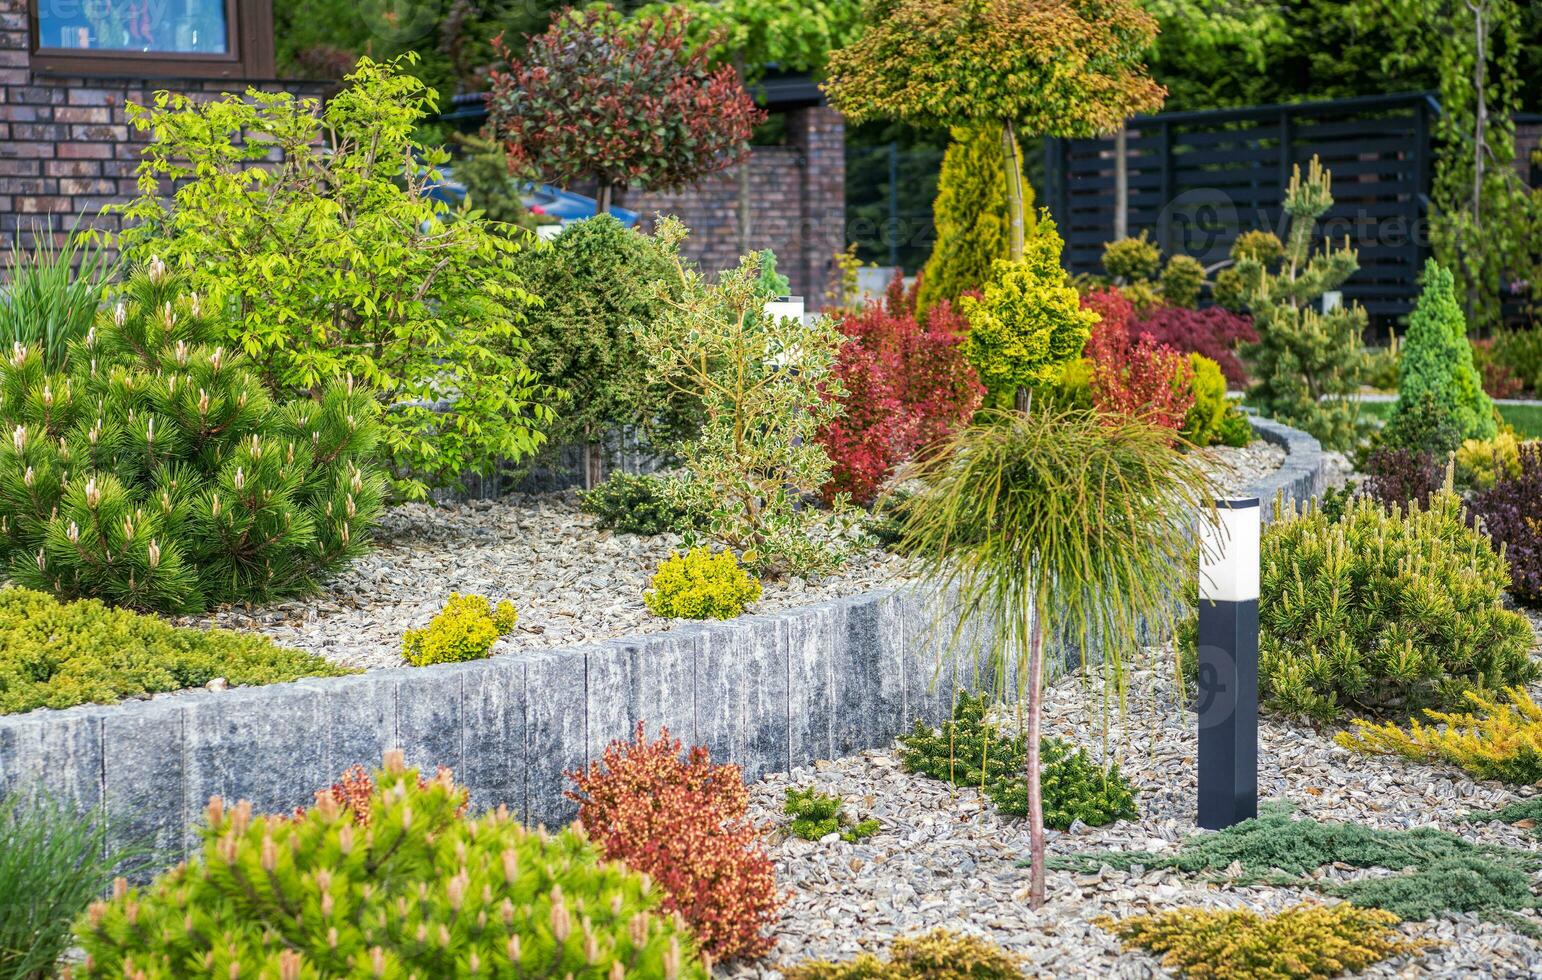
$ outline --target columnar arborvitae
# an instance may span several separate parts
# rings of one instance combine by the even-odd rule
[[[1346,243],[1312,251],[1315,223],[1333,204],[1330,175],[1314,157],[1304,181],[1298,166],[1286,191],[1285,208],[1290,220],[1286,239],[1282,242],[1269,232],[1240,236],[1232,251],[1235,275],[1228,278],[1253,316],[1260,342],[1248,347],[1256,382],[1247,399],[1267,416],[1307,430],[1331,448],[1348,448],[1355,439],[1356,405],[1347,397],[1359,389],[1366,365],[1361,341],[1367,315],[1359,305],[1341,304],[1329,312],[1321,312],[1321,296],[1340,287],[1359,267],[1356,251]]]
[[[72,346],[61,371],[48,372],[42,351],[17,344],[0,362],[0,536],[12,581],[70,598],[93,597],[118,605],[165,611],[198,611],[220,603],[262,601],[306,591],[365,550],[370,523],[379,511],[383,484],[372,460],[378,411],[371,396],[350,384],[330,384],[311,398],[276,404],[238,351],[214,345],[220,330],[213,314],[179,275],[156,262],[132,276],[115,308],[103,312],[91,333]]]
[[[1000,124],[994,123],[952,128],[952,141],[944,154],[934,206],[936,240],[918,285],[917,309],[920,315],[941,300],[955,300],[966,291],[982,289],[991,272],[993,261],[1009,257],[1008,201]],[[1022,186],[1027,233],[1031,235],[1034,211],[1032,187],[1024,180]],[[1020,147],[1018,173],[1022,169]]]
[[[1483,389],[1481,378],[1473,362],[1472,347],[1467,338],[1465,317],[1455,295],[1452,272],[1430,259],[1423,275],[1422,290],[1403,341],[1399,372],[1399,398],[1395,414],[1401,415],[1428,393],[1457,429],[1462,439],[1490,439],[1498,433],[1492,402]]]

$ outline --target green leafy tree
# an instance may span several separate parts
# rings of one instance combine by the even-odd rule
[[[585,470],[585,487],[593,490],[605,479],[601,441],[608,431],[650,422],[664,401],[651,383],[648,368],[634,341],[635,330],[663,313],[656,288],[669,280],[674,266],[669,252],[657,238],[630,230],[608,213],[569,226],[551,242],[521,252],[518,268],[526,287],[544,299],[541,305],[531,310],[525,331],[530,347],[527,364],[563,395],[549,434],[554,445],[585,444],[588,448]]]
[[[1247,347],[1257,381],[1246,397],[1263,413],[1285,423],[1305,429],[1331,448],[1348,449],[1357,437],[1358,405],[1348,397],[1358,391],[1367,365],[1361,341],[1366,322],[1366,313],[1360,306],[1341,305],[1326,313],[1319,311],[1322,294],[1337,289],[1359,268],[1357,254],[1348,244],[1312,252],[1312,238],[1317,220],[1332,206],[1331,177],[1314,156],[1304,182],[1298,165],[1284,196],[1289,225],[1284,243],[1267,231],[1239,237],[1232,250],[1235,287],[1253,316],[1259,342]]]
[[[1139,59],[1155,38],[1157,22],[1130,0],[869,0],[864,8],[865,31],[850,45],[831,54],[825,88],[833,104],[854,123],[885,117],[927,127],[991,122],[999,125],[1008,201],[1009,255],[1015,259],[1023,255],[1026,227],[1016,133],[1071,137],[1115,132],[1131,114],[1159,108],[1165,91],[1148,76]]]
[[[971,326],[965,340],[965,352],[987,389],[990,402],[1004,408],[1029,387],[1057,382],[1062,365],[1080,356],[1099,314],[1082,308],[1079,294],[1061,265],[1062,240],[1046,211],[1037,223],[1024,256],[1016,261],[998,260],[981,297],[963,296],[959,307]]]
[[[504,224],[532,232],[541,222],[524,206],[520,182],[512,178],[506,154],[502,146],[483,137],[456,133],[452,138],[460,153],[453,164],[453,178],[464,186],[467,202],[472,210],[488,221]]]
[[[1482,388],[1482,381],[1473,362],[1471,343],[1467,339],[1466,320],[1456,299],[1451,272],[1431,259],[1426,263],[1422,291],[1403,341],[1399,377],[1399,398],[1393,418],[1402,411],[1406,403],[1431,395],[1458,432],[1460,439],[1490,439],[1497,434],[1493,403]]]
[[[753,126],[763,118],[731,67],[711,68],[705,51],[687,45],[688,13],[676,9],[628,25],[607,5],[595,9],[564,12],[541,36],[530,39],[521,57],[500,40],[494,43],[504,63],[492,72],[488,104],[490,133],[506,145],[513,168],[563,185],[575,180],[594,180],[599,213],[608,213],[616,188],[674,189],[744,159]]]
[[[685,230],[677,220],[666,217],[657,233],[675,264],[670,283],[659,287],[663,314],[638,325],[637,342],[653,377],[679,395],[700,402],[703,420],[699,433],[677,446],[687,475],[673,490],[708,537],[741,554],[746,564],[760,574],[805,574],[826,571],[843,558],[838,546],[817,533],[826,516],[804,503],[830,482],[832,463],[817,434],[839,413],[844,390],[834,370],[838,351],[846,339],[832,319],[823,316],[810,325],[765,314],[759,252],[744,257],[737,269],[721,272],[713,284],[677,255]],[[845,500],[838,495],[834,504],[839,511]]]
[[[364,552],[384,487],[373,466],[378,410],[369,394],[345,382],[328,382],[311,398],[275,404],[244,357],[220,345],[221,324],[180,275],[156,261],[129,281],[121,303],[71,348],[67,371],[48,372],[39,349],[18,347],[0,365],[0,420],[10,437],[0,456],[0,526],[12,581],[67,598],[94,597],[116,605],[167,611],[199,611],[220,603],[258,602],[305,592]]]
[[[381,436],[398,495],[422,499],[431,486],[456,486],[466,473],[491,473],[500,461],[526,458],[543,441],[538,427],[549,417],[544,390],[524,363],[517,321],[530,298],[512,272],[517,243],[475,215],[453,215],[422,192],[445,155],[412,141],[412,129],[432,108],[433,94],[399,66],[362,59],[344,90],[326,103],[251,90],[204,103],[159,91],[151,107],[129,106],[134,127],[151,135],[138,169],[140,196],[122,208],[127,224],[121,243],[136,261],[158,256],[190,275],[192,287],[231,311],[225,337],[244,351],[271,393],[319,395],[330,383],[353,378],[373,390],[384,408]]]
[[[1008,192],[1001,163],[1000,124],[989,123],[952,129],[953,140],[944,154],[933,211],[936,239],[918,285],[917,312],[922,315],[940,300],[956,301],[965,292],[981,289],[990,277],[994,261],[1010,257]],[[1026,181],[1019,182],[1029,227],[1026,233],[1032,237],[1033,189]]]
[[[1172,590],[1191,563],[1194,523],[1210,493],[1203,473],[1170,447],[1171,431],[1139,421],[1084,412],[986,412],[934,455],[917,463],[903,476],[917,479],[922,489],[906,503],[902,551],[916,556],[924,579],[961,612],[961,622],[944,645],[945,655],[974,658],[983,652],[1002,694],[1009,676],[1016,682],[1012,694],[1026,705],[1024,747],[1031,854],[1030,904],[1038,908],[1044,902],[1045,856],[1041,729],[1046,637],[1054,636],[1085,651],[1090,637],[1097,637],[1116,690],[1123,686],[1121,664],[1169,614]]]

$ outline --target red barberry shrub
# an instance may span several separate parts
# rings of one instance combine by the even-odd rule
[[[613,741],[587,771],[567,773],[577,788],[565,795],[579,803],[579,823],[607,856],[651,876],[666,893],[665,910],[676,911],[691,925],[702,949],[718,960],[763,956],[775,942],[765,931],[776,922],[781,902],[763,840],[764,829],[747,818],[748,794],[738,765],[713,765],[706,747],[695,746],[683,757],[681,744],[663,728],[657,741],[647,741],[643,724],[639,722],[632,742]]]
[[[1160,344],[1146,334],[1132,341],[1129,330],[1134,310],[1129,301],[1116,290],[1104,289],[1090,292],[1081,299],[1083,307],[1100,313],[1101,321],[1093,327],[1085,351],[1091,365],[1091,388],[1095,407],[1105,414],[1142,419],[1154,425],[1179,431],[1195,399],[1192,381],[1192,366],[1186,354]]]
[[[845,413],[820,432],[820,439],[833,463],[832,478],[824,491],[827,499],[843,491],[859,504],[871,503],[882,484],[900,464],[927,446],[936,444],[971,418],[985,394],[973,368],[964,357],[961,344],[968,323],[946,299],[930,307],[923,322],[917,319],[916,300],[919,282],[908,290],[897,276],[883,297],[843,316],[839,326],[848,339],[839,353],[836,372],[846,393],[842,400]]]
[[[369,805],[376,788],[370,771],[361,765],[354,765],[343,772],[338,781],[328,788],[317,791],[315,795],[318,804],[327,798],[352,815],[358,825],[368,825],[371,817]],[[402,750],[389,750],[385,757],[388,770],[394,765],[399,768],[405,765]],[[449,767],[438,766],[434,779],[444,781],[447,785],[454,783]],[[457,813],[464,816],[468,803],[464,790],[460,790],[463,799]],[[420,773],[418,780],[419,788],[426,789],[431,781]],[[294,813],[296,819],[302,819],[308,808],[296,807]]]
[[[1364,485],[1365,492],[1385,507],[1395,507],[1405,512],[1427,509],[1432,495],[1440,489],[1443,483],[1443,465],[1432,452],[1423,450],[1399,447],[1378,449],[1370,454],[1365,465],[1366,479]]]
[[[1519,473],[1513,475],[1502,471],[1491,488],[1475,492],[1469,502],[1470,512],[1480,519],[1483,528],[1497,544],[1504,546],[1511,573],[1511,593],[1517,601],[1536,607],[1542,607],[1542,442],[1521,445]]]
[[[1236,351],[1240,344],[1257,342],[1258,338],[1250,317],[1215,306],[1200,310],[1163,305],[1148,313],[1130,329],[1133,336],[1149,335],[1159,345],[1165,345],[1183,353],[1198,353],[1217,362],[1231,387],[1244,389],[1248,382],[1246,370]]]

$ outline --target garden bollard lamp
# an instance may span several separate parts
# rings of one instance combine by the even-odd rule
[[[1198,826],[1208,829],[1221,829],[1257,815],[1257,679],[1259,612],[1261,511],[1258,498],[1215,501],[1217,522],[1203,524],[1200,561],[1197,647],[1198,749]]]

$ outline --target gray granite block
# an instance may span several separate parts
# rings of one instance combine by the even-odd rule
[[[312,678],[299,681],[297,685],[314,690],[323,698],[322,768],[329,784],[351,766],[361,765],[370,770],[380,765],[386,750],[399,747],[397,728],[398,671],[388,670],[335,678]]]
[[[903,684],[900,643],[890,643],[883,630],[896,618],[872,595],[843,600],[848,606],[844,630],[832,639],[835,694],[834,750],[836,755],[844,755],[885,744],[898,734],[903,707]]]
[[[0,792],[14,790],[29,795],[40,792],[55,801],[85,811],[98,807],[102,801],[102,773],[104,764],[101,725],[103,707],[82,706],[63,710],[43,710],[0,720]]]
[[[917,720],[936,726],[947,716],[954,690],[954,658],[959,651],[954,648],[953,639],[955,619],[938,595],[909,587],[897,593],[900,603],[904,641],[904,729],[909,730]]]
[[[188,698],[182,706],[184,763],[184,822],[189,831],[198,826],[209,798],[217,795],[230,802],[249,799],[256,813],[280,813],[313,802],[315,791],[329,785],[333,778],[325,769],[323,745],[326,720],[325,697],[313,687],[285,683]]]
[[[631,741],[640,721],[648,738],[656,738],[662,729],[689,745],[695,737],[695,664],[702,633],[688,629],[628,640],[609,641],[587,648],[587,689],[588,724],[586,749],[589,759],[598,759],[612,741]]]
[[[525,806],[526,663],[514,657],[500,656],[477,662],[477,669],[464,672],[464,763],[457,779],[469,790],[472,807],[477,810],[506,806],[512,813],[523,814]]]
[[[753,617],[748,631],[743,676],[744,710],[743,746],[737,761],[743,767],[745,780],[755,780],[770,772],[784,772],[790,768],[790,710],[789,641],[792,623],[800,617],[789,613],[771,617]]]
[[[402,668],[389,672],[397,677],[397,720],[396,745],[403,750],[407,765],[431,774],[442,766],[450,768],[458,777],[464,768],[463,737],[464,716],[463,703],[463,683],[468,669],[479,666],[479,661],[468,664],[445,664],[414,668]]]
[[[817,760],[835,758],[835,657],[832,653],[834,647],[844,643],[848,604],[839,602],[827,602],[801,608],[796,616],[788,616],[783,620],[788,666],[789,768],[807,765]]]
[[[184,749],[185,706],[191,699],[176,698],[123,705],[102,714],[103,774],[103,799],[110,817],[109,848],[142,847],[149,850],[157,864],[170,865],[185,859],[190,835],[203,825],[202,813],[208,799],[196,800],[189,807]],[[190,812],[195,818],[192,828],[187,827]]]
[[[587,741],[586,661],[591,648],[579,647],[518,655],[526,667],[526,756],[525,821],[532,825],[560,826],[572,820],[577,806],[562,795],[569,784],[563,772],[583,769],[588,762]]]
[[[748,661],[757,648],[757,632],[775,632],[774,620],[769,617],[750,617],[712,624],[704,633],[696,664],[695,689],[695,743],[706,747],[715,761],[743,762],[745,758],[746,734],[747,673]]]

